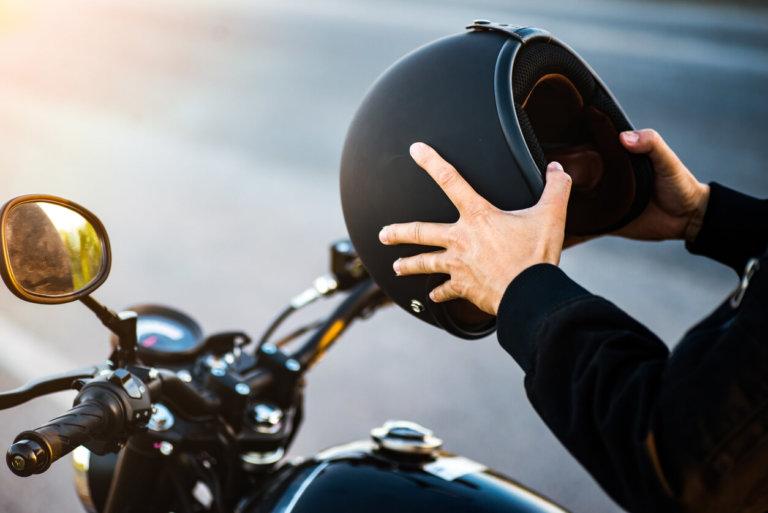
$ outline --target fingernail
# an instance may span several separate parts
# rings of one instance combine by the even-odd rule
[[[423,153],[425,149],[425,145],[423,143],[419,142],[414,142],[410,147],[410,153],[413,158],[420,156]]]
[[[382,243],[386,244],[388,243],[387,234],[387,227],[383,227],[380,231],[378,235],[379,238]]]
[[[395,274],[399,276],[400,274],[400,263],[401,259],[397,259],[393,264],[393,267]]]
[[[562,166],[559,162],[555,161],[549,163],[547,169],[551,171],[564,171],[564,170]]]
[[[639,133],[635,131],[626,131],[621,134],[625,142],[632,144],[638,142],[639,138]]]
[[[430,300],[434,302],[436,302],[434,290],[432,291],[430,291],[429,296]]]

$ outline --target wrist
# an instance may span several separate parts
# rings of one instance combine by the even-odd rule
[[[686,224],[683,235],[683,239],[687,242],[694,242],[696,239],[702,227],[704,218],[709,201],[710,193],[710,188],[708,184],[699,184],[699,191],[697,200],[693,211],[689,217]]]

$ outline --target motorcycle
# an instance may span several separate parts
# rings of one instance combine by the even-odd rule
[[[428,429],[410,421],[391,420],[372,430],[368,439],[329,448],[307,458],[289,460],[285,455],[302,422],[305,376],[355,320],[367,318],[390,302],[370,278],[347,240],[331,245],[330,273],[315,280],[311,287],[294,298],[255,343],[247,333],[236,331],[204,335],[196,321],[176,308],[144,304],[116,313],[90,295],[108,278],[111,260],[109,237],[99,218],[85,208],[65,199],[44,195],[29,195],[10,200],[0,211],[1,276],[12,293],[24,300],[48,305],[80,300],[111,332],[111,354],[105,363],[37,380],[0,395],[0,409],[10,409],[37,397],[64,390],[78,390],[71,409],[40,427],[19,433],[6,453],[8,469],[21,478],[44,472],[57,460],[72,452],[78,497],[88,513],[242,513],[342,511],[455,512],[553,513],[566,511],[522,485],[474,461],[443,450],[442,441]],[[291,314],[319,300],[342,292],[346,296],[331,314],[320,321],[301,326],[276,339],[275,334]]]

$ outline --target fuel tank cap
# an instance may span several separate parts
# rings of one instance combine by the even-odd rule
[[[434,435],[432,431],[414,422],[401,420],[388,420],[383,426],[372,429],[371,434],[372,438],[379,448],[398,453],[413,455],[429,455],[442,447],[443,441]]]

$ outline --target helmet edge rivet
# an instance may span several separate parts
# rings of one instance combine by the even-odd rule
[[[423,304],[419,301],[415,299],[412,299],[410,303],[410,307],[413,312],[418,314],[424,312],[425,308]]]

